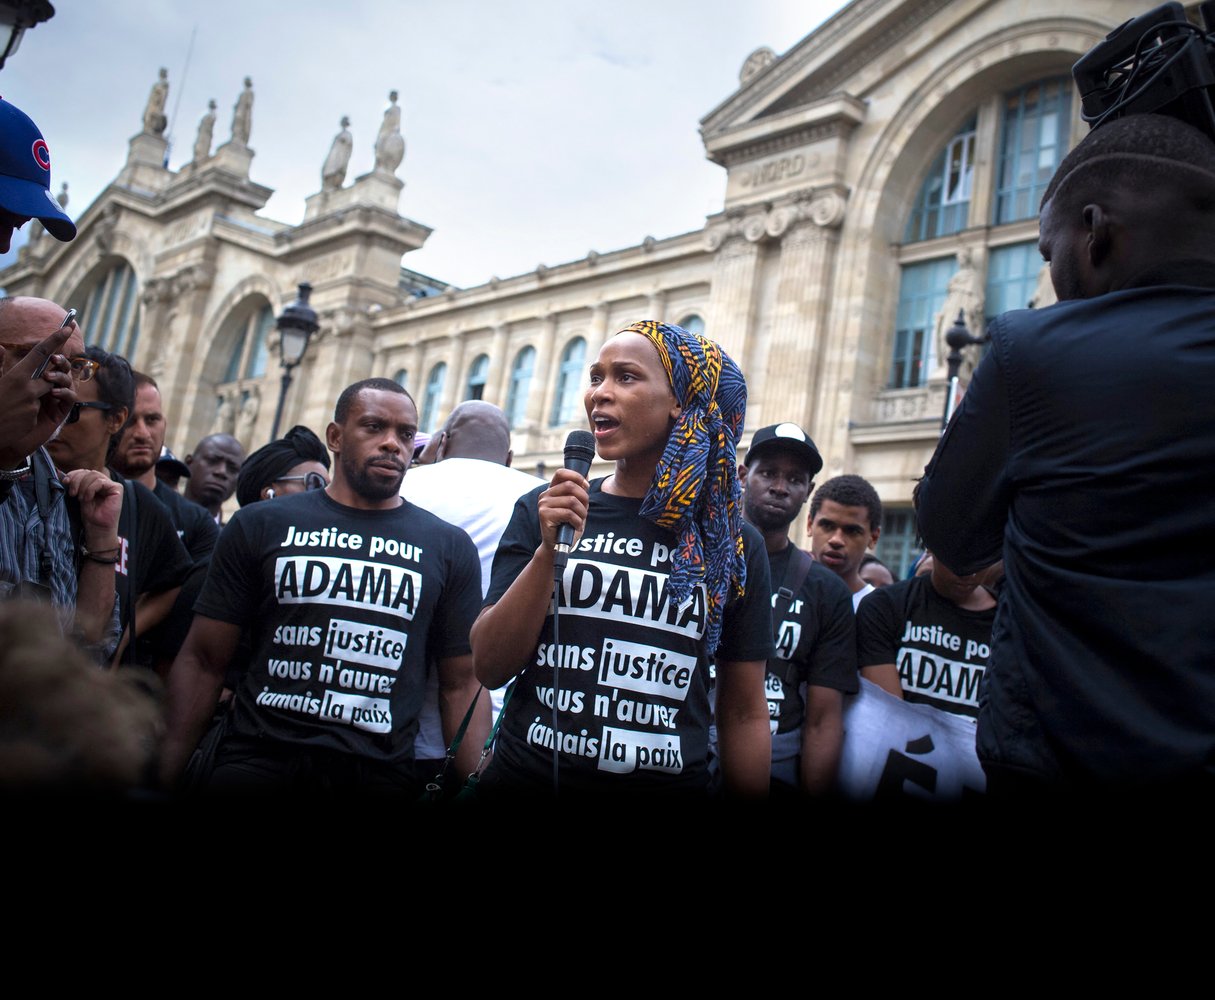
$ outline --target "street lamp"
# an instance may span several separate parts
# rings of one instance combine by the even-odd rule
[[[283,371],[281,387],[271,434],[271,440],[277,440],[287,392],[292,380],[292,370],[299,365],[307,349],[310,338],[319,328],[316,311],[308,304],[312,288],[309,282],[301,282],[298,287],[298,298],[286,307],[276,320],[276,328],[280,335],[280,352]]]
[[[950,350],[947,356],[948,376],[946,397],[941,432],[945,431],[956,407],[959,372],[963,358],[962,351],[967,346],[983,344],[988,340],[987,334],[976,338],[970,333],[965,323],[964,311],[960,309],[956,320],[946,333],[945,338]]]
[[[26,29],[34,27],[54,16],[55,11],[51,3],[46,0],[0,0],[0,69],[2,69],[8,57],[16,52]]]

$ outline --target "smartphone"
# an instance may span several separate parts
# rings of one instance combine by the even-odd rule
[[[36,369],[32,375],[30,380],[36,380],[42,377],[53,355],[48,355]],[[77,311],[73,308],[68,310],[61,325],[56,332],[62,331],[72,323],[77,315]]]

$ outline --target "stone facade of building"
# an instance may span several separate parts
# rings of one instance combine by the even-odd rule
[[[394,128],[395,97],[385,114],[374,170],[346,185],[334,169],[295,227],[257,215],[272,191],[251,180],[247,125],[210,153],[211,121],[202,123],[193,161],[176,172],[164,168],[164,137],[150,130],[133,137],[125,169],[78,219],[79,237],[69,245],[35,238],[0,280],[10,294],[40,294],[82,311],[89,340],[126,354],[164,388],[173,447],[179,454],[209,430],[231,430],[251,449],[267,440],[280,384],[273,319],[308,280],[323,325],[292,385],[283,421],[323,429],[341,386],[373,374],[402,379],[417,400],[425,429],[436,427],[455,403],[472,395],[501,405],[511,416],[518,467],[559,464],[565,434],[585,421],[580,405],[586,369],[605,337],[638,318],[659,318],[702,327],[734,356],[747,374],[751,397],[746,430],[789,419],[808,428],[826,459],[822,478],[850,470],[870,478],[889,507],[883,553],[899,562],[910,542],[909,492],[936,442],[944,398],[942,331],[961,309],[972,327],[999,311],[1053,300],[1036,253],[1038,197],[1060,158],[1085,131],[1069,73],[1072,63],[1119,23],[1143,11],[1142,2],[1076,0],[1065,13],[1047,0],[856,0],[782,56],[761,48],[743,64],[739,88],[700,122],[706,153],[724,169],[724,203],[701,230],[460,290],[402,267],[431,231],[398,214],[403,140]]]

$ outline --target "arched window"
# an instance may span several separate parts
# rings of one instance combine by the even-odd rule
[[[408,373],[406,369],[401,368],[394,374],[393,379],[395,382],[403,388],[407,389]]]
[[[974,158],[977,117],[973,115],[959,130],[936,158],[921,187],[907,226],[906,240],[910,242],[929,239],[956,232],[967,227],[974,173]]]
[[[679,320],[677,325],[691,333],[703,336],[705,335],[705,323],[702,317],[698,314],[692,313]]]
[[[98,346],[111,353],[117,353],[132,361],[137,344],[139,333],[138,289],[134,272],[128,263],[121,260],[104,273],[87,293],[81,313],[80,322],[86,344]]]
[[[233,382],[243,379],[260,379],[266,372],[268,356],[268,334],[274,323],[273,309],[267,303],[258,308],[253,309],[245,318],[238,321],[235,341],[223,382]]]
[[[1041,265],[1034,240],[1026,240],[1025,221],[1035,218],[1041,196],[1068,148],[1072,128],[1071,81],[1065,76],[1036,81],[1006,93],[992,95],[964,120],[938,154],[923,181],[909,217],[900,254],[901,271],[888,388],[903,389],[923,386],[934,370],[940,372],[943,359],[935,358],[934,333],[952,278],[959,270],[958,247],[921,243],[960,232],[959,244],[968,250],[975,269],[974,283],[983,289],[985,318],[990,318],[1010,308],[1025,308],[1035,289]],[[974,183],[978,164],[993,164],[988,184]],[[992,225],[970,227],[971,220],[991,220]]]
[[[445,362],[439,362],[432,367],[426,387],[419,429],[426,433],[433,433],[438,413],[439,405],[444,388],[447,366]]]
[[[557,376],[557,387],[553,402],[550,424],[555,427],[569,423],[575,419],[579,409],[580,393],[585,365],[586,341],[581,337],[576,337],[567,344],[561,354]]]
[[[512,366],[506,413],[511,429],[521,425],[526,415],[528,396],[533,373],[536,353],[533,347],[528,346],[519,351]]]
[[[488,354],[481,354],[473,362],[469,370],[464,399],[469,400],[482,400],[489,366]]]

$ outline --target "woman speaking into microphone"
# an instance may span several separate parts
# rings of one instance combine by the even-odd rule
[[[517,679],[503,715],[494,757],[479,786],[487,799],[558,791],[562,796],[613,793],[700,796],[708,792],[709,664],[716,660],[717,718],[722,773],[727,793],[763,795],[768,787],[770,743],[764,676],[772,635],[767,560],[759,533],[742,521],[735,447],[745,418],[746,386],[740,370],[716,343],[668,324],[645,320],[608,339],[592,366],[585,404],[599,458],[615,463],[612,475],[591,481],[567,468],[518,501],[497,553],[485,606],[471,633],[477,677],[489,688]],[[560,526],[573,526],[575,541],[557,588],[554,616],[554,565]]]

